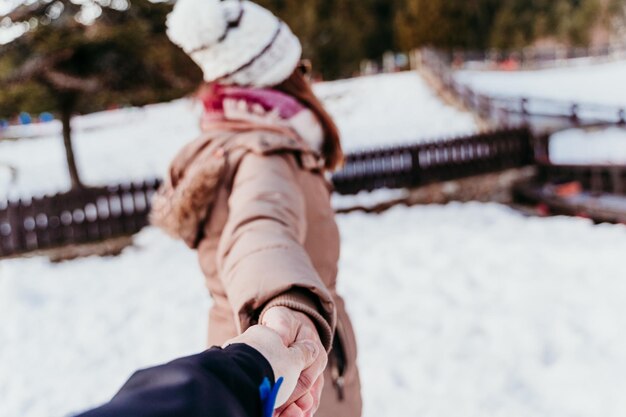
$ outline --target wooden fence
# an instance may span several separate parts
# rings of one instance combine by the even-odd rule
[[[430,74],[437,78],[442,87],[453,95],[469,109],[497,127],[517,126],[521,124],[531,125],[538,131],[554,131],[570,126],[606,124],[626,124],[626,107],[587,103],[579,103],[548,99],[527,97],[499,96],[478,93],[469,86],[457,81],[451,67],[451,63],[446,53],[432,49],[426,48],[419,51],[416,59],[421,67],[427,69]]]
[[[518,128],[491,132],[448,140],[431,142],[363,151],[350,154],[346,157],[346,166],[332,177],[336,191],[341,194],[353,194],[363,190],[371,190],[379,188],[391,188],[416,187],[437,182],[452,180],[529,165],[534,162],[534,142],[530,131],[525,128]]]
[[[151,198],[160,183],[157,179],[108,187],[92,188],[27,200],[0,202],[0,257],[72,244],[101,241],[110,238],[132,234],[137,232],[147,225]]]
[[[553,183],[576,182],[580,183],[583,189],[589,191],[596,193],[608,193],[618,195],[626,195],[626,165],[558,165],[543,163],[538,165],[538,181],[542,183]]]
[[[102,241],[109,238],[133,234],[147,225],[151,197],[161,183],[158,179],[137,183],[133,183],[74,191],[53,196],[0,203],[0,257],[8,256],[71,244]],[[385,187],[391,188],[412,187],[528,165],[533,162],[532,135],[527,129],[497,131],[449,140],[361,151],[347,155],[345,168],[332,177],[337,192],[345,194]]]

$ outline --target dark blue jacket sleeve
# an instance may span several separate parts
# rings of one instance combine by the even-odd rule
[[[132,375],[110,402],[98,408],[81,414],[77,417],[251,417],[261,417],[261,402],[259,392],[259,387],[266,376],[272,383],[274,379],[272,368],[265,358],[256,350],[244,344],[235,344],[224,349],[213,348],[199,354],[178,359],[167,364],[139,371]]]

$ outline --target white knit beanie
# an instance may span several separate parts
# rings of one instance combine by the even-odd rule
[[[205,82],[219,81],[224,83],[244,86],[265,87],[277,85],[289,77],[298,64],[302,51],[301,44],[286,24],[261,6],[246,0],[178,0],[173,10],[167,17],[167,33],[169,38],[180,47],[202,68]]]

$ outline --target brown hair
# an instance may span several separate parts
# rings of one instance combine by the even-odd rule
[[[325,168],[332,171],[340,167],[343,163],[344,157],[340,141],[340,136],[338,128],[332,118],[326,110],[321,102],[316,96],[300,68],[297,68],[290,77],[273,88],[295,98],[312,111],[317,117],[321,124],[325,136],[322,147],[322,154],[325,159]]]

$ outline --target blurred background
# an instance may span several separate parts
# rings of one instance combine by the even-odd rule
[[[257,2],[285,20],[300,38],[312,69],[314,89],[338,124],[347,156],[345,165],[332,175],[333,204],[342,236],[339,286],[356,325],[366,416],[389,415],[453,417],[468,416],[626,416],[626,313],[625,296],[626,210],[626,0],[275,0]],[[202,73],[165,35],[165,19],[175,2],[139,0],[0,0],[0,417],[68,416],[110,398],[133,370],[204,349],[209,300],[194,253],[147,224],[151,198],[176,151],[198,135],[201,106],[194,98]]]

